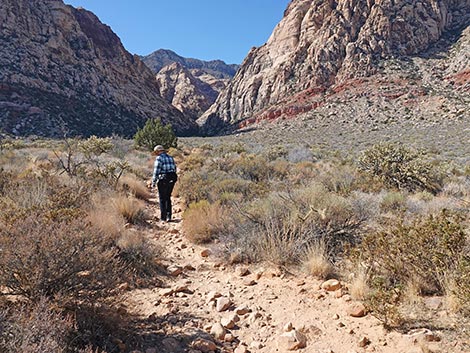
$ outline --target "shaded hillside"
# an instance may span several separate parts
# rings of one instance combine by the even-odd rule
[[[305,113],[318,114],[329,119],[358,119],[367,122],[372,120],[371,113],[377,111],[379,120],[406,114],[408,118],[426,120],[445,114],[450,106],[459,111],[467,106],[469,61],[467,28],[470,22],[470,1],[439,1],[431,0],[416,2],[402,0],[393,2],[383,0],[373,1],[357,0],[351,1],[293,0],[289,5],[282,20],[274,30],[267,43],[261,47],[253,49],[245,59],[233,80],[219,96],[216,102],[198,121],[208,133],[215,133],[229,126],[245,126],[264,120],[298,116]],[[338,103],[348,103],[345,114],[334,105]],[[357,107],[357,99],[368,100],[365,107]],[[398,112],[384,112],[383,107],[388,105]],[[424,109],[422,105],[431,105],[431,110]],[[315,115],[308,119],[316,120]]]
[[[107,135],[114,133],[130,136],[149,118],[161,117],[164,122],[173,124],[179,134],[186,134],[196,129],[194,123],[160,97],[154,75],[139,59],[125,50],[119,38],[91,12],[66,5],[60,0],[29,1],[25,0],[3,0],[0,4],[0,105],[0,128],[9,133],[21,135],[33,134],[47,136],[60,136],[67,130],[69,134],[92,135]]]

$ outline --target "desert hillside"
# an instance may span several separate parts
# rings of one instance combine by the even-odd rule
[[[138,57],[127,52],[118,37],[92,13],[82,8],[77,9],[64,4],[62,0],[33,1],[20,0],[5,0],[0,3],[0,44],[2,48],[0,55],[0,128],[10,134],[19,135],[62,136],[66,133],[77,135],[110,135],[114,133],[131,137],[138,127],[143,125],[146,119],[159,117],[166,123],[172,123],[180,134],[187,134],[195,129],[194,122],[160,97],[154,76]]]

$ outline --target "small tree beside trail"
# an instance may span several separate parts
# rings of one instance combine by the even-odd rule
[[[134,137],[134,142],[136,146],[145,148],[151,152],[156,145],[163,145],[167,149],[171,147],[177,148],[177,138],[172,128],[171,124],[163,125],[160,118],[155,119],[149,119],[146,123],[143,128],[137,131]]]

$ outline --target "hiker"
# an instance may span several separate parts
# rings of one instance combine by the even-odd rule
[[[156,145],[152,153],[156,156],[152,180],[151,185],[153,189],[156,183],[158,189],[161,220],[169,222],[172,220],[172,211],[171,196],[176,180],[177,182],[176,165],[173,158],[167,154],[166,149],[161,145]]]

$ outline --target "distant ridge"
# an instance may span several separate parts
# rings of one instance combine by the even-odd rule
[[[223,79],[232,78],[238,69],[239,65],[235,64],[227,64],[221,60],[215,60],[207,61],[191,58],[185,58],[168,49],[160,49],[146,56],[141,56],[142,61],[155,73],[159,72],[163,67],[173,63],[177,63],[190,70],[195,69],[200,70],[217,78]]]

